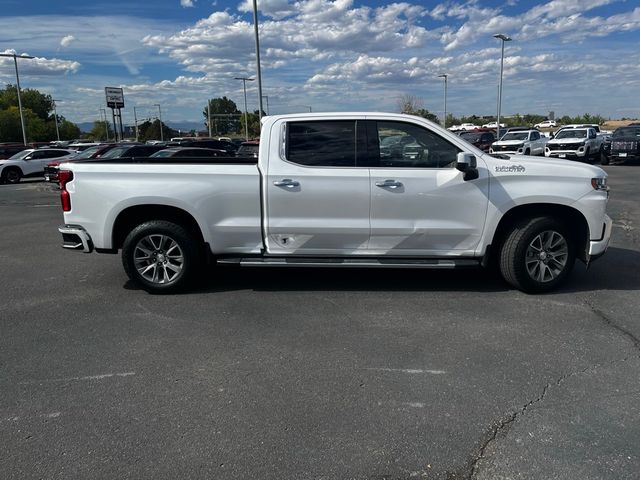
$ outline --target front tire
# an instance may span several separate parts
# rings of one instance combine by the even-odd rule
[[[566,228],[556,219],[547,217],[538,217],[525,220],[515,225],[508,233],[501,247],[499,259],[499,265],[502,276],[509,284],[526,293],[539,293],[552,290],[562,283],[572,270],[576,258],[575,243]]]
[[[183,290],[189,286],[196,277],[203,263],[203,245],[190,233],[180,225],[166,221],[156,220],[146,222],[133,229],[125,239],[122,252],[122,260],[125,271],[131,280],[150,293],[173,293]]]
[[[2,176],[3,183],[15,184],[19,183],[22,177],[22,172],[20,169],[13,167],[9,167],[3,171]]]

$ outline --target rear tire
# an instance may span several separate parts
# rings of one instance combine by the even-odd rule
[[[548,217],[537,217],[524,220],[517,224],[508,232],[500,249],[498,261],[501,273],[504,279],[515,288],[527,293],[539,293],[552,290],[562,283],[572,270],[576,258],[575,243],[566,228],[556,219]]]
[[[171,222],[159,220],[145,222],[132,230],[125,239],[122,252],[122,260],[125,271],[131,280],[150,293],[173,293],[184,290],[193,283],[204,263],[204,249],[202,243],[192,234],[180,225]]]
[[[22,177],[22,171],[18,168],[13,167],[9,167],[4,170],[2,174],[2,179],[3,183],[15,184],[19,183]]]

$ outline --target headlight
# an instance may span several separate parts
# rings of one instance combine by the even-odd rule
[[[596,177],[598,178],[593,178],[591,179],[591,183],[592,187],[596,190],[606,191],[610,190],[607,184],[607,177]]]

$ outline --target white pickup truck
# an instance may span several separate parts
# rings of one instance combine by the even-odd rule
[[[543,156],[545,151],[545,147],[548,140],[545,136],[542,136],[538,130],[519,130],[505,133],[500,139],[492,144],[489,151],[491,153],[515,154],[534,155],[538,155]]]
[[[557,132],[552,139],[547,142],[545,149],[545,156],[549,157],[562,158],[587,161],[593,157],[602,158],[604,154],[604,136],[598,134],[594,128],[590,127],[581,128],[579,127],[564,127]]]
[[[570,272],[577,257],[586,263],[606,252],[613,222],[606,214],[608,191],[606,172],[595,166],[516,155],[502,159],[485,154],[454,134],[425,119],[407,115],[380,113],[324,113],[265,117],[263,122],[258,159],[134,158],[71,163],[59,172],[65,224],[61,228],[63,247],[88,252],[116,253],[121,250],[125,271],[134,282],[151,292],[169,292],[181,289],[198,277],[197,273],[205,263],[257,266],[444,268],[497,265],[508,284],[530,293],[554,289]],[[381,149],[388,137],[408,137]]]

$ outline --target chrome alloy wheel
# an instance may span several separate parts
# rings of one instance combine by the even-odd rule
[[[152,283],[161,284],[166,284],[170,283],[176,279],[182,271],[184,264],[184,257],[181,249],[177,242],[168,236],[160,234],[153,234],[141,238],[136,245],[134,251],[134,265],[139,274],[146,280]]]
[[[568,261],[569,249],[567,241],[564,236],[556,231],[548,230],[540,233],[531,241],[526,251],[526,256],[525,260],[527,271],[531,278],[539,282],[544,283],[549,282],[555,279],[562,273],[566,266]]]

